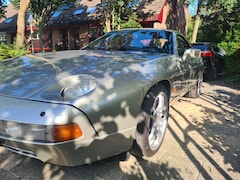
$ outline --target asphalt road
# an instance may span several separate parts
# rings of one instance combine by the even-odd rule
[[[88,165],[76,167],[62,167],[55,165],[44,163],[37,160],[21,156],[5,150],[4,148],[0,147],[0,180],[36,180],[40,179],[49,180],[47,179],[56,180],[64,179],[71,180],[86,180],[111,180],[140,179],[148,180],[163,179],[216,179],[220,180],[225,179],[240,179],[240,89],[228,87],[219,80],[211,84],[204,82],[201,97],[197,99],[182,98],[178,101],[174,103],[170,110],[169,124],[165,139],[159,152],[151,158],[137,159],[131,155],[129,160],[125,162],[121,162],[115,158],[111,158]]]

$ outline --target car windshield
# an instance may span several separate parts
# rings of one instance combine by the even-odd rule
[[[172,54],[173,50],[172,49],[172,33],[167,31],[161,30],[151,30],[153,31],[145,30],[122,30],[120,31],[113,31],[106,34],[100,38],[92,42],[87,46],[82,49],[102,50],[113,51],[111,50],[128,51],[147,51],[152,52],[167,53]]]

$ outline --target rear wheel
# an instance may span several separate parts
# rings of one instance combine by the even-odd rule
[[[210,71],[209,69],[208,76],[208,80],[212,81],[216,80],[217,76],[217,71],[215,66],[214,65]]]
[[[191,89],[187,95],[187,97],[194,98],[198,98],[200,95],[201,91],[201,87],[203,79],[203,75],[202,72],[199,72],[198,77],[198,79],[195,86],[194,85],[193,89]]]
[[[144,100],[141,113],[137,127],[136,138],[132,148],[135,155],[140,156],[146,156],[148,157],[154,155],[159,149],[164,137],[167,127],[168,122],[169,106],[169,97],[166,88],[163,86],[159,86],[151,89],[148,93]]]

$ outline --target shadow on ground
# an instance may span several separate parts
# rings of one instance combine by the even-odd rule
[[[178,114],[182,120],[178,121],[174,116],[170,116],[174,124],[181,130],[184,135],[184,140],[181,140],[175,130],[169,125],[169,130],[184,151],[195,167],[199,169],[199,177],[203,177],[205,179],[212,179],[213,174],[217,177],[221,177],[225,179],[233,179],[234,174],[240,175],[240,142],[238,137],[240,136],[240,95],[239,90],[226,87],[225,84],[217,82],[218,83],[204,83],[205,88],[199,100],[194,100],[183,98],[179,101],[184,104],[185,107],[172,107],[171,109],[174,114]],[[199,111],[199,115],[193,113],[197,113],[196,111],[190,112],[194,109],[194,105]],[[192,144],[197,149],[193,149],[189,148],[189,144]],[[183,121],[187,124],[184,129],[182,126]],[[201,154],[196,157],[196,150]],[[204,165],[204,162],[208,167],[207,169]],[[207,163],[203,161],[205,160],[209,161]],[[194,133],[199,135],[193,135]]]

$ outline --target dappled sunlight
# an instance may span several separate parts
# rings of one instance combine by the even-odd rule
[[[108,158],[88,165],[73,167],[65,167],[41,162],[37,160],[14,154],[0,147],[0,158],[1,162],[0,167],[18,175],[18,177],[26,177],[39,179],[107,179],[158,179],[214,179],[218,178],[223,179],[236,179],[239,174],[239,156],[240,152],[239,145],[239,115],[237,107],[239,97],[232,101],[225,101],[226,98],[218,98],[223,94],[228,93],[233,95],[235,91],[223,91],[218,95],[213,92],[220,92],[214,89],[210,91],[211,85],[203,83],[204,88],[201,97],[197,99],[182,98],[173,104],[170,110],[169,126],[162,146],[157,154],[150,158],[138,159],[132,155],[128,161],[119,161],[117,157]],[[98,128],[101,131],[109,131],[108,125],[117,130],[118,126],[110,123],[111,116],[101,116],[102,126]],[[97,139],[90,145],[104,152],[107,147],[101,147],[102,141],[111,141],[111,139]],[[130,113],[128,103],[123,101],[119,106],[126,114]],[[91,159],[85,159],[86,162]],[[99,155],[97,158],[102,159]]]
[[[131,156],[129,160],[127,161],[129,162],[120,162],[119,164],[120,168],[122,171],[124,173],[128,175],[135,176],[139,178],[140,179],[147,179],[146,174],[143,168],[143,166],[142,168],[139,162],[138,162],[134,156]]]
[[[151,179],[182,179],[180,173],[179,175],[178,169],[172,168],[170,167],[168,163],[161,162],[160,160],[156,162],[150,161],[152,160],[147,158],[143,159],[136,159],[134,156],[130,156],[132,157],[126,162],[119,162],[120,168],[125,175],[126,179],[132,179],[130,178],[138,179],[142,179],[146,180]]]
[[[43,179],[61,179],[66,175],[64,171],[63,170],[62,171],[60,167],[53,165],[49,164],[45,164],[47,165],[44,165],[42,171]]]
[[[184,151],[187,157],[189,158],[196,168],[202,167],[199,173],[199,177],[206,179],[217,177],[221,177],[225,179],[230,179],[236,176],[240,171],[239,160],[232,160],[235,158],[240,159],[239,154],[240,154],[239,141],[239,131],[240,125],[239,121],[240,115],[238,105],[240,99],[239,95],[232,89],[223,86],[224,90],[220,90],[219,86],[215,86],[207,83],[203,83],[204,89],[200,98],[198,99],[191,99],[183,98],[176,102],[175,106],[173,105],[170,112],[171,117],[169,121],[169,130]],[[179,104],[185,103],[184,108]],[[187,107],[187,111],[183,109]]]

